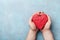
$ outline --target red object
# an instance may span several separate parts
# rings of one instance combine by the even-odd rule
[[[41,30],[45,27],[44,26],[48,20],[48,19],[47,15],[42,12],[37,12],[39,13],[34,14],[32,18],[32,20],[38,29]]]

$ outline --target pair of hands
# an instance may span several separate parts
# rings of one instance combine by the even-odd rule
[[[47,15],[48,19],[47,23],[45,24],[43,29],[41,30],[39,31],[41,31],[44,38],[44,40],[54,40],[53,34],[52,33],[50,29],[51,21],[50,17]],[[29,22],[30,28],[27,38],[27,40],[36,40],[36,36],[38,29],[37,30],[36,26],[32,20],[32,18],[34,14],[30,17]],[[39,15],[40,15],[40,14],[39,13]]]
[[[33,31],[38,31],[38,28],[37,30],[36,26],[32,20],[32,17],[34,14],[30,17],[29,21],[30,29]],[[48,19],[48,20],[44,27],[41,31],[44,32],[42,31],[49,30],[50,29],[51,21],[50,17],[47,15]]]

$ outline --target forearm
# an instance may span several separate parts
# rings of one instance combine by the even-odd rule
[[[33,31],[30,29],[26,40],[36,40],[36,35],[37,31]]]
[[[42,32],[44,39],[45,40],[54,40],[51,30],[47,29],[49,30],[42,31]]]

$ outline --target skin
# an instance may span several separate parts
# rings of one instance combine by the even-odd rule
[[[47,15],[48,17],[48,21],[44,27],[45,28],[41,30],[42,34],[44,38],[44,40],[54,40],[53,35],[50,29],[51,21],[50,17]],[[36,35],[38,30],[35,25],[32,21],[32,19],[31,21],[32,17],[34,14],[30,17],[29,22],[30,29],[27,37],[26,40],[36,40]],[[39,15],[40,15],[40,14],[39,13]]]

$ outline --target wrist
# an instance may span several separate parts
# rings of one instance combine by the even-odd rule
[[[43,33],[47,31],[50,31],[50,29],[43,29],[41,32]]]
[[[37,30],[30,29],[31,32],[36,33],[37,33]]]

